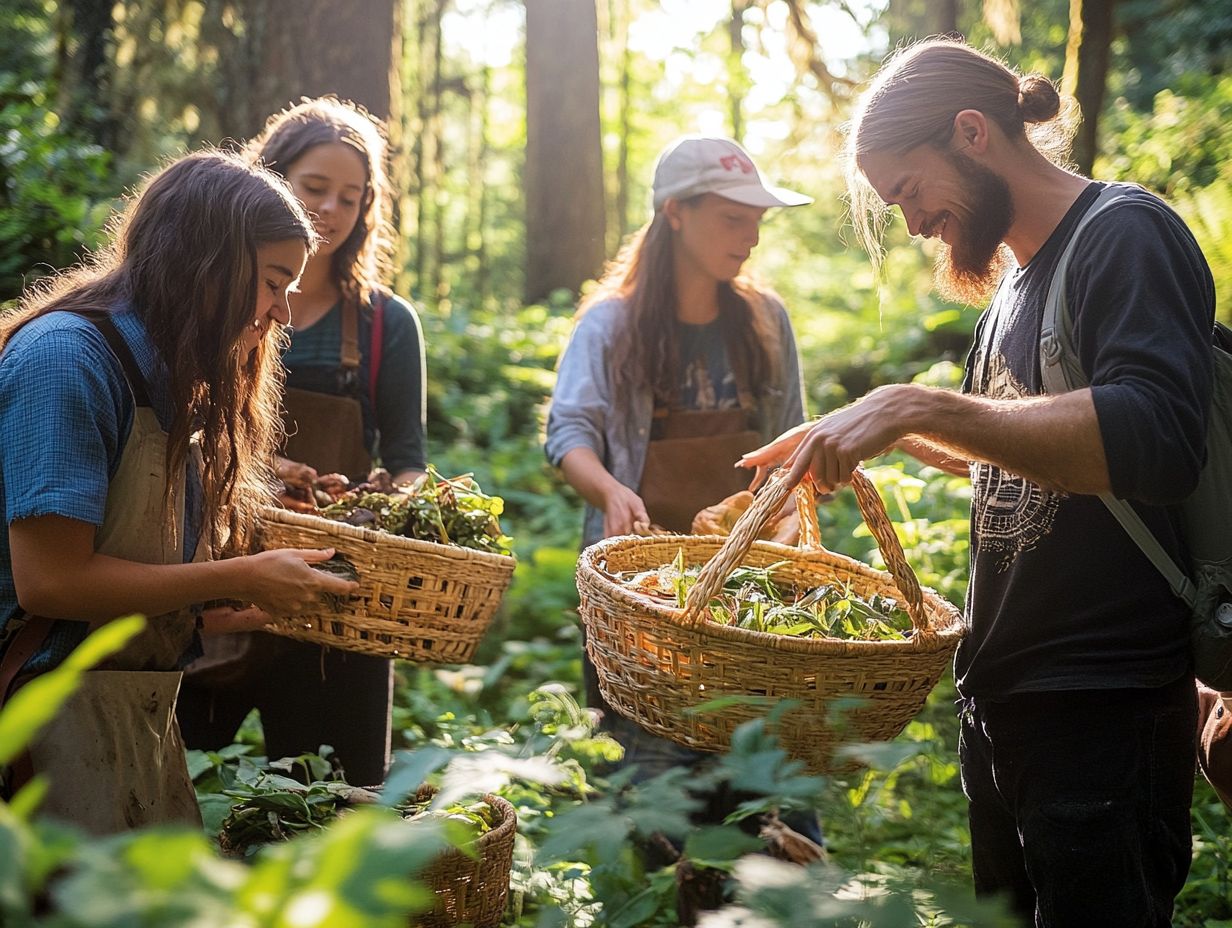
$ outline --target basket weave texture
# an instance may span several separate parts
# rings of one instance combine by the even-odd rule
[[[414,917],[411,924],[425,928],[452,928],[463,925],[479,928],[494,928],[500,924],[505,910],[511,874],[517,819],[513,806],[503,798],[488,794],[481,798],[501,817],[496,827],[478,838],[472,849],[476,856],[471,857],[457,849],[448,850],[427,867],[420,878],[434,892],[437,901],[434,911]],[[418,801],[427,801],[436,792],[433,787],[423,786],[417,795]]]
[[[318,610],[300,615],[276,618],[267,628],[269,632],[348,651],[419,662],[458,663],[469,662],[511,580],[516,562],[513,557],[418,540],[271,507],[261,511],[261,536],[263,548],[333,548],[352,563],[359,573],[360,592],[349,600],[331,604],[322,601]]]
[[[589,655],[596,668],[602,696],[615,710],[654,733],[700,751],[724,751],[736,726],[765,714],[766,704],[791,698],[801,705],[782,716],[775,731],[785,749],[815,773],[849,765],[833,756],[837,744],[890,740],[915,716],[947,666],[966,628],[958,610],[935,592],[921,587],[905,558],[877,491],[859,470],[851,482],[863,514],[891,571],[883,572],[820,547],[811,489],[800,489],[801,549],[754,539],[791,492],[781,474],[771,479],[728,536],[614,537],[585,549],[578,563],[577,578]],[[809,588],[839,581],[864,598],[878,592],[901,601],[913,619],[914,633],[903,641],[857,641],[775,635],[707,622],[707,604],[738,565],[762,567],[786,561],[774,574],[779,581]],[[705,565],[683,609],[652,600],[622,586],[612,575],[622,572],[650,570],[672,562],[682,548],[686,565]],[[709,701],[731,696],[756,697],[701,711],[691,711]],[[835,699],[860,698],[854,709],[832,712]]]

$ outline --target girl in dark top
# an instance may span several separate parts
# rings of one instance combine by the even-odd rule
[[[310,487],[320,474],[335,473],[361,480],[377,461],[401,484],[424,472],[425,364],[420,324],[413,308],[380,285],[390,241],[386,148],[381,124],[355,105],[329,97],[304,102],[272,118],[261,135],[249,144],[250,157],[285,177],[310,214],[323,242],[309,261],[292,301],[293,333],[284,361],[287,371],[287,442],[278,463],[278,476],[290,486]],[[181,716],[189,745],[214,748],[229,742],[246,713],[254,706],[260,708],[268,753],[272,758],[317,751],[323,743],[333,747],[350,781],[371,786],[383,780],[389,751],[392,661],[333,650],[258,634],[213,650],[191,673]]]

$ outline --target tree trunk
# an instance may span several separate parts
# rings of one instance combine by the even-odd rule
[[[390,115],[391,81],[397,71],[394,53],[398,0],[247,0],[245,18],[253,48],[253,73],[249,75],[245,118],[249,133],[258,130],[268,116],[305,96],[312,97],[330,93],[362,105],[382,120]]]
[[[390,116],[387,121],[389,162],[390,203],[391,207],[390,220],[394,238],[392,286],[395,292],[408,293],[412,285],[407,272],[408,258],[408,236],[404,233],[409,217],[410,191],[410,160],[406,145],[411,117],[408,105],[408,50],[418,44],[419,32],[414,26],[414,3],[401,1],[398,6],[394,30],[392,60],[395,66],[390,86]]]
[[[617,112],[616,117],[618,141],[617,156],[614,174],[614,199],[615,221],[609,224],[609,255],[617,252],[630,228],[630,150],[632,126],[632,53],[629,42],[629,28],[631,17],[628,0],[608,0],[609,18],[612,44],[619,48],[619,74],[617,82]]]
[[[440,179],[437,173],[440,124],[440,87],[439,62],[441,58],[441,24],[447,0],[426,0],[418,6],[415,61],[416,87],[416,120],[413,129],[412,171],[414,176],[416,199],[415,257],[414,262],[416,284],[420,293],[426,295],[435,293],[439,254],[433,255],[434,221],[439,221],[439,214],[435,209]]]
[[[744,132],[743,103],[748,87],[748,78],[743,62],[745,47],[743,35],[744,15],[748,5],[748,0],[731,0],[731,11],[728,23],[729,53],[728,58],[728,87],[729,107],[732,135],[735,140],[742,142]]]
[[[959,26],[960,0],[937,0],[935,8],[936,22],[936,31],[937,35],[949,36],[957,38],[962,36]]]
[[[527,145],[524,175],[527,221],[526,298],[538,301],[559,287],[576,292],[583,282],[599,273],[604,259],[605,223],[604,194],[599,108],[600,87],[598,57],[597,15],[593,0],[526,0]]]
[[[1098,148],[1098,122],[1105,95],[1112,37],[1115,0],[1070,0],[1070,22],[1062,90],[1077,99],[1082,115],[1082,121],[1074,142],[1073,157],[1079,171],[1087,176],[1091,175]]]
[[[443,113],[444,101],[444,62],[442,20],[448,0],[438,0],[434,14],[435,20],[434,25],[435,43],[433,49],[430,128],[427,134],[433,141],[431,174],[432,184],[429,193],[432,205],[431,215],[432,227],[432,254],[431,273],[427,280],[431,293],[438,304],[448,294],[448,287],[444,279],[446,270],[445,237],[445,142]]]
[[[485,64],[482,69],[476,104],[478,116],[476,157],[471,169],[471,180],[475,220],[472,238],[468,245],[472,255],[476,290],[481,305],[486,305],[489,294],[489,273],[487,255],[487,223],[488,215],[485,173],[490,153],[489,128],[489,98],[491,91],[491,68]]]
[[[56,56],[57,110],[63,123],[85,132],[101,146],[111,149],[115,141],[115,128],[107,117],[108,80],[109,76],[107,53],[113,26],[113,4],[107,0],[74,0],[58,4],[56,16],[57,50]]]

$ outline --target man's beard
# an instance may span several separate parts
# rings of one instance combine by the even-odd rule
[[[966,182],[968,198],[961,215],[956,215],[958,233],[954,246],[941,243],[934,270],[934,285],[943,298],[972,305],[980,305],[987,301],[1011,262],[1011,255],[1003,240],[1013,221],[1013,204],[1008,185],[999,175],[960,152],[949,152],[948,157]]]

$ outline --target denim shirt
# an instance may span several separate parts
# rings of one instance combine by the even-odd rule
[[[636,491],[644,468],[654,410],[653,391],[648,385],[633,392],[626,410],[617,410],[610,376],[610,349],[624,310],[623,301],[617,298],[596,304],[579,319],[561,357],[547,422],[545,452],[551,464],[558,467],[568,451],[581,447],[590,448],[617,481]],[[804,420],[801,375],[795,337],[784,306],[775,298],[767,298],[767,306],[778,325],[778,382],[758,385],[754,420],[763,440],[768,441]],[[583,547],[603,538],[603,511],[586,504],[583,527]]]
[[[6,526],[19,519],[54,515],[98,526],[103,524],[109,484],[116,471],[134,419],[134,401],[121,366],[98,329],[85,319],[67,312],[53,312],[30,321],[13,336],[0,358],[0,495],[5,521],[0,537],[0,629],[19,611]],[[138,315],[127,307],[120,307],[112,318],[146,380],[154,410],[163,428],[170,429],[174,415],[167,389],[169,372]],[[56,622],[46,644],[27,667],[42,672],[58,664],[85,636],[85,625],[78,622]],[[186,518],[183,560],[192,561],[202,523],[200,482],[191,467],[186,485]]]

